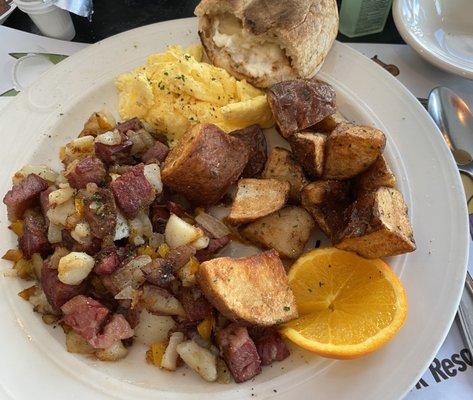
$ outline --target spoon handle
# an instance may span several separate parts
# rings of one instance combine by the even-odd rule
[[[472,180],[473,178],[473,163],[468,163],[470,164],[462,165],[458,165],[458,168],[460,172],[464,173],[470,177]]]
[[[460,302],[458,313],[461,325],[462,325],[463,329],[464,338],[471,352],[473,349],[473,279],[468,272],[465,283],[465,286]]]

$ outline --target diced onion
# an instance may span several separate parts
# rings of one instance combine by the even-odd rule
[[[216,218],[211,215],[204,212],[200,212],[195,218],[195,221],[205,230],[209,232],[212,236],[218,239],[230,234],[230,231],[226,225]]]
[[[49,224],[47,237],[48,235],[48,240],[51,244],[60,243],[62,240],[62,228],[58,225],[52,222],[49,223]]]
[[[49,203],[52,207],[56,207],[56,206],[64,203],[73,197],[75,193],[74,189],[70,187],[65,187],[52,191],[51,194],[50,192],[48,197]]]
[[[161,367],[166,369],[172,371],[176,370],[177,366],[177,361],[179,356],[177,352],[177,346],[184,341],[184,334],[181,332],[173,332],[170,337],[168,345],[164,353],[161,363]]]
[[[123,358],[128,354],[128,350],[124,346],[120,339],[118,341],[109,347],[110,348],[97,350],[95,354],[98,359],[104,361],[116,361]]]
[[[172,214],[169,219],[166,225],[165,230],[165,235],[166,243],[172,248],[192,243],[204,235],[202,230],[188,223],[174,214]]]
[[[142,343],[149,346],[156,342],[166,341],[171,330],[175,328],[176,324],[174,320],[171,316],[158,316],[151,313],[146,310],[143,310],[140,315],[140,319],[138,325],[134,329],[136,339]]]
[[[35,174],[39,176],[49,182],[54,183],[57,177],[57,173],[47,166],[43,165],[26,165],[14,174],[12,178],[13,184],[16,184],[20,182],[30,174]]]
[[[123,215],[118,210],[117,215],[115,233],[114,239],[115,241],[120,240],[129,236],[130,234],[130,228],[127,221]]]
[[[192,246],[196,248],[196,250],[200,250],[206,248],[209,244],[210,241],[209,237],[205,236],[203,236],[198,239],[190,243]]]
[[[150,164],[148,164],[144,166],[144,174],[146,178],[153,188],[156,190],[157,194],[161,193],[163,188],[160,171],[158,164],[154,163]]]
[[[180,343],[177,347],[177,352],[186,364],[200,375],[204,379],[211,382],[217,380],[217,360],[216,356],[206,349],[201,347],[194,341],[190,340]]]
[[[102,134],[99,134],[95,139],[95,143],[100,143],[111,146],[120,144],[122,140],[122,137],[118,131],[114,130],[115,131],[108,131]]]

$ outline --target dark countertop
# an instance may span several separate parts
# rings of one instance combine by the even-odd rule
[[[79,42],[92,43],[121,32],[141,26],[167,20],[189,17],[193,16],[193,10],[200,0],[95,0],[94,5],[94,13],[90,22],[85,18],[74,15],[72,17],[76,31],[76,35],[73,41]],[[338,40],[346,42],[402,43],[404,43],[397,30],[390,13],[384,30],[377,34],[363,36],[351,39],[341,34],[338,35]],[[40,33],[27,15],[17,8],[10,16],[4,24],[9,27],[33,33]]]

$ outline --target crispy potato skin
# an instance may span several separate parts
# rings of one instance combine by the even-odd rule
[[[326,135],[324,134],[309,132],[301,132],[293,135],[289,140],[290,145],[295,159],[301,164],[308,175],[314,178],[322,176],[323,172],[325,157],[325,149]]]
[[[294,296],[288,284],[287,276],[283,265],[276,251],[270,250],[253,256],[233,259],[228,257],[215,258],[201,264],[197,274],[197,280],[205,296],[223,315],[233,321],[262,326],[269,326],[289,321],[297,317],[297,310]]]
[[[267,143],[263,131],[259,125],[251,125],[249,127],[231,132],[232,136],[236,137],[242,140],[248,148],[249,154],[249,159],[242,174],[242,177],[247,178],[257,177],[262,171],[267,160]]]
[[[302,188],[308,183],[308,181],[301,166],[294,159],[291,152],[289,150],[279,147],[274,147],[270,153],[266,164],[262,174],[262,178],[269,179],[276,179],[289,182],[291,187],[289,196],[289,200],[293,203],[297,204],[300,203],[300,197]]]
[[[277,124],[283,137],[287,138],[298,132],[308,128],[319,122],[336,111],[335,101],[336,95],[334,90],[330,85],[325,82],[313,78],[308,80],[299,79],[281,82],[274,85],[268,90],[268,102]]]
[[[240,176],[248,161],[248,149],[240,139],[227,134],[214,125],[210,124],[197,124],[188,130],[178,143],[170,152],[166,159],[161,173],[164,184],[184,196],[193,203],[197,205],[209,205],[217,203],[223,196],[230,185],[234,183]]]
[[[356,177],[356,182],[357,190],[362,191],[371,191],[376,189],[382,186],[389,187],[395,187],[396,183],[396,179],[385,159],[382,154],[368,169]]]
[[[248,225],[242,229],[242,235],[251,241],[259,244],[266,248],[271,248],[275,250],[282,256],[287,258],[294,259],[301,255],[313,229],[315,224],[311,216],[305,209],[295,206],[289,206],[256,221]]]
[[[408,216],[408,210],[401,193],[392,188],[382,187],[360,196],[347,212],[347,223],[345,229],[340,232],[339,239],[335,246],[344,250],[353,251],[366,258],[377,258],[391,256],[414,251],[416,247],[410,222]]]
[[[345,224],[344,219],[344,215],[345,211],[352,201],[351,196],[351,186],[348,181],[320,180],[309,184],[303,188],[301,196],[302,205],[310,214],[314,219],[320,228],[332,242],[337,241],[339,231],[343,229]]]
[[[238,190],[230,212],[227,218],[228,222],[235,224],[250,222],[279,210],[285,205],[289,194],[290,188],[289,182],[282,181],[275,179],[255,179],[249,178],[247,179],[241,179],[238,183]]]
[[[349,179],[368,169],[378,158],[381,154],[386,144],[386,139],[384,134],[379,130],[375,128],[364,126],[357,126],[343,123],[338,125],[336,128],[327,138],[325,149],[325,164],[323,177],[326,179]]]

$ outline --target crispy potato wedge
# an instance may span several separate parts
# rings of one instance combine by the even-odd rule
[[[320,177],[323,173],[325,153],[325,144],[327,136],[324,134],[312,132],[303,132],[294,134],[289,140],[290,145],[295,159],[302,165],[307,174],[314,178]]]
[[[270,214],[282,208],[285,204],[289,195],[290,187],[289,182],[282,181],[275,179],[255,179],[250,178],[246,179],[241,179],[238,183],[238,187],[236,195],[227,219],[230,223],[235,224],[250,222]]]
[[[161,172],[162,182],[167,186],[197,205],[209,205],[217,203],[224,195],[227,190],[240,176],[248,161],[248,150],[243,141],[224,132],[216,126],[211,124],[198,124],[191,127],[172,149],[166,159]]]
[[[245,143],[249,151],[249,160],[241,176],[245,178],[250,178],[258,176],[262,171],[267,160],[267,143],[263,131],[259,125],[251,125],[251,126],[231,132],[231,135],[240,139]]]
[[[344,212],[351,202],[350,189],[350,183],[347,181],[321,180],[309,184],[303,188],[301,196],[302,205],[310,214],[327,237],[333,241],[336,240],[338,233],[344,226]]]
[[[365,191],[370,191],[378,188],[382,186],[389,187],[395,187],[396,183],[396,179],[385,159],[382,154],[368,169],[356,177],[356,185],[358,190]]]
[[[308,182],[308,181],[301,166],[294,159],[291,152],[289,150],[279,147],[274,147],[270,153],[261,177],[269,180],[271,178],[289,182],[291,187],[289,195],[289,200],[296,204],[300,202],[300,193],[302,189]]]
[[[292,320],[298,316],[294,295],[290,289],[284,267],[276,251],[270,250],[253,256],[233,259],[228,257],[216,258],[202,263],[197,274],[198,282],[207,299],[226,317],[233,321],[247,323],[254,325],[269,326]]]
[[[413,235],[413,231],[408,216],[408,210],[401,193],[394,188],[380,187],[374,191],[366,193],[360,196],[347,212],[347,224],[344,230],[340,232],[339,241],[334,246],[344,250],[353,251],[366,258],[377,258],[391,256],[414,251],[416,247]]]
[[[289,206],[260,219],[244,227],[241,234],[251,241],[270,249],[274,249],[283,257],[294,259],[301,255],[315,225],[314,221],[310,215],[305,209],[295,206]]]
[[[368,169],[378,158],[381,154],[385,146],[386,140],[385,135],[378,129],[366,126],[357,126],[343,123],[338,125],[334,131],[327,137],[325,149],[325,164],[323,177],[326,179],[336,179],[340,180],[349,179]]]
[[[346,123],[349,121],[342,116],[338,111],[333,114],[324,118],[324,119],[313,126],[312,125],[311,129],[317,132],[329,134],[330,133],[336,128],[338,124],[342,123]]]

